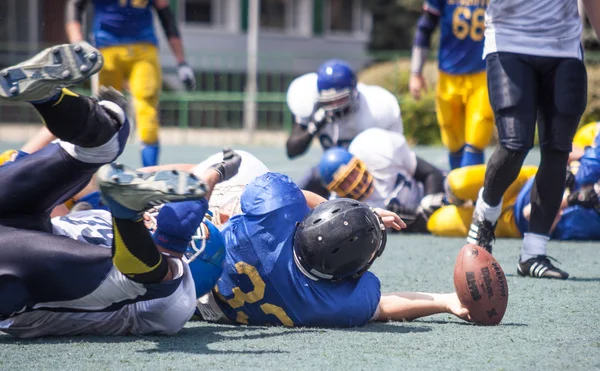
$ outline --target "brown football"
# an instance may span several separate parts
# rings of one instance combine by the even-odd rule
[[[460,251],[457,257],[454,269],[454,284],[456,292],[462,304],[469,310],[471,317],[475,323],[483,325],[496,325],[500,323],[506,311],[508,300],[508,288],[505,275],[500,265],[494,257],[483,248],[473,244],[466,244]]]

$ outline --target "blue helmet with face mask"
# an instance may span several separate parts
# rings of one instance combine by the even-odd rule
[[[325,62],[317,69],[317,85],[318,93],[317,102],[329,115],[340,117],[353,111],[358,98],[357,81],[356,74],[348,63],[342,60],[337,59],[333,59]]]
[[[184,259],[188,264],[194,280],[197,299],[212,290],[221,275],[225,258],[225,241],[219,229],[210,221],[205,218],[198,228],[197,233],[193,236],[188,248],[184,255]]]
[[[330,192],[334,192],[339,197],[345,197],[357,200],[364,200],[371,196],[374,190],[374,183],[372,175],[368,172],[365,163],[345,149],[340,147],[333,147],[324,152],[318,166],[322,183]]]
[[[225,245],[223,237],[217,227],[206,216],[208,212],[208,204],[206,200],[186,201],[166,204],[149,211],[147,215],[150,220],[150,229],[154,240],[158,245],[175,253],[183,254],[183,260],[188,263],[195,285],[197,299],[209,292],[216,284],[222,272],[225,255]]]

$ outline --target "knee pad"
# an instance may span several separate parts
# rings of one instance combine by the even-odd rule
[[[557,111],[560,115],[577,117],[575,128],[579,125],[579,119],[585,110],[587,103],[587,73],[585,65],[582,61],[572,58],[566,58],[559,63],[556,69],[554,79],[554,103]]]

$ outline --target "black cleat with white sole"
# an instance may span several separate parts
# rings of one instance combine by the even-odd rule
[[[145,211],[155,206],[171,202],[203,199],[206,193],[206,186],[204,182],[192,174],[176,170],[166,170],[153,173],[142,173],[121,164],[111,163],[101,167],[96,174],[99,187],[103,198],[109,207],[114,217],[125,219],[136,219]]]
[[[19,64],[0,70],[0,97],[11,100],[27,101],[32,102],[45,100],[54,96],[62,88],[78,84],[100,71],[103,65],[103,58],[98,50],[84,41],[78,43],[58,45],[44,50],[33,57]]]
[[[550,259],[554,259],[546,255],[540,255],[529,259],[524,262],[519,262],[517,266],[517,273],[521,276],[528,276],[538,278],[565,279],[569,277],[568,273],[563,271],[556,267],[551,263]]]

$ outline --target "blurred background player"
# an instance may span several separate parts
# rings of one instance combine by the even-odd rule
[[[195,90],[195,74],[186,61],[179,29],[167,0],[90,0],[94,3],[93,30],[93,41],[105,59],[104,67],[99,74],[99,85],[111,86],[119,90],[123,89],[126,83],[134,99],[135,123],[142,146],[141,155],[143,166],[157,165],[159,156],[159,121],[158,108],[160,91],[162,87],[162,74],[157,45],[158,42],[153,23],[153,8],[161,23],[178,66],[178,76],[188,90]],[[83,40],[82,24],[88,0],[69,0],[66,6],[66,32],[70,42],[77,42]]]
[[[492,0],[486,12],[486,34],[484,52],[486,63],[489,95],[499,136],[499,143],[488,163],[483,187],[477,201],[468,240],[491,251],[495,227],[502,210],[502,197],[510,185],[517,177],[527,155],[534,144],[536,125],[538,129],[541,157],[540,163],[531,192],[531,213],[528,230],[524,235],[517,271],[529,276],[565,279],[570,275],[553,265],[546,255],[550,233],[563,198],[567,174],[567,166],[574,136],[587,103],[587,74],[581,42],[582,25],[576,0],[550,0],[509,2]],[[597,35],[600,31],[600,2],[583,0],[588,18]],[[541,275],[534,273],[542,270],[547,274]]]
[[[494,128],[493,113],[489,103],[484,60],[482,60],[484,32],[484,18],[487,1],[474,1],[468,2],[444,0],[426,0],[423,13],[418,22],[412,51],[411,74],[409,89],[415,99],[420,99],[422,92],[427,89],[422,71],[430,49],[431,35],[440,21],[441,32],[438,56],[439,76],[436,91],[436,111],[442,140],[449,152],[450,169],[484,163],[484,149],[489,144]]]
[[[324,62],[315,73],[308,73],[297,78],[290,84],[287,93],[287,103],[295,122],[290,136],[286,144],[287,154],[290,159],[305,153],[312,142],[314,137],[318,137],[323,149],[338,146],[347,148],[354,137],[367,128],[375,127],[403,134],[403,126],[400,108],[397,99],[393,94],[381,87],[357,83],[356,74],[347,62],[334,59]],[[301,189],[311,191],[327,198],[330,192],[321,184],[317,165],[298,183]]]
[[[362,201],[372,207],[388,209],[400,215],[407,224],[406,232],[426,232],[427,217],[436,209],[442,206],[444,194],[444,175],[442,171],[416,155],[410,148],[402,134],[377,128],[370,128],[360,133],[353,139],[348,148],[334,147],[325,151],[319,164],[320,176],[324,186],[332,193],[332,197],[346,197]]]

